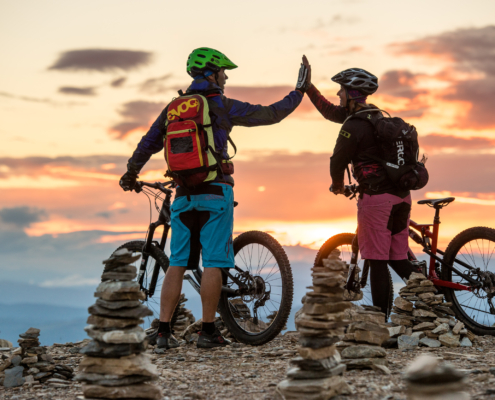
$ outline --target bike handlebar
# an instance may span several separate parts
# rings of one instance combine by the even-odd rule
[[[144,186],[159,190],[164,193],[166,194],[170,194],[173,192],[165,187],[169,186],[173,189],[174,189],[178,186],[176,182],[172,181],[168,181],[163,183],[162,182],[158,182],[152,183],[141,181],[137,181],[135,185],[134,189],[137,193],[141,192],[141,191],[143,187]]]

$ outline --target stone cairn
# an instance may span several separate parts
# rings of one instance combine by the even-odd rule
[[[79,372],[75,379],[85,383],[82,388],[85,398],[113,399],[117,398],[162,399],[161,388],[148,382],[157,379],[157,367],[152,365],[150,355],[143,354],[147,347],[146,333],[139,325],[144,322],[141,318],[153,314],[140,300],[144,300],[145,296],[137,282],[132,280],[136,277],[136,268],[129,264],[140,258],[126,249],[117,250],[109,259],[102,262],[105,265],[101,283],[96,290],[95,295],[98,299],[89,309],[88,326],[84,329],[93,340],[79,352],[85,355],[79,366]]]
[[[26,332],[19,335],[20,339],[18,341],[20,348],[14,351],[11,357],[6,360],[0,367],[0,374],[4,371],[5,375],[3,383],[4,387],[15,387],[20,386],[26,383],[34,384],[41,383],[46,384],[52,387],[66,387],[70,385],[70,381],[73,377],[73,371],[71,367],[60,364],[55,364],[54,360],[47,352],[47,348],[40,345],[39,339],[40,330],[35,328],[29,328]]]
[[[390,370],[388,369],[387,352],[382,346],[389,340],[390,336],[389,332],[385,324],[385,314],[379,311],[379,307],[369,306],[358,306],[353,304],[353,307],[346,311],[351,322],[348,327],[343,341],[337,343],[337,346],[341,352],[342,362],[346,364],[348,369],[372,369],[385,374],[390,374]]]
[[[400,290],[399,295],[394,301],[391,318],[392,325],[389,329],[392,338],[397,338],[397,346],[401,349],[413,349],[420,345],[434,348],[442,346],[453,347],[471,347],[475,335],[467,330],[462,322],[456,321],[454,317],[455,313],[451,309],[452,303],[444,302],[444,294],[438,294],[434,284],[421,273],[412,273],[404,288]]]
[[[411,365],[406,369],[405,376],[407,383],[407,394],[409,400],[470,400],[470,395],[466,392],[462,391],[466,386],[464,374],[454,368],[451,364],[445,363],[441,363],[440,359],[427,355],[421,355],[413,361]]]
[[[343,336],[345,327],[349,322],[345,317],[344,311],[350,307],[350,303],[343,301],[344,285],[345,279],[343,275],[345,264],[339,258],[338,254],[332,253],[328,259],[323,260],[323,264],[312,268],[313,286],[308,288],[313,290],[307,293],[303,300],[303,309],[296,323],[296,327],[300,335],[298,352],[299,356],[291,360],[292,368],[288,371],[286,379],[279,383],[276,390],[286,399],[329,399],[342,393],[349,393],[350,389],[342,377],[347,366],[340,363],[341,358],[335,345]]]
[[[178,305],[178,312],[176,321],[173,326],[173,330],[175,335],[180,336],[187,328],[187,327],[196,322],[196,320],[191,310],[185,308],[185,304],[188,299],[185,296],[185,294],[181,294]],[[148,329],[145,330],[147,335],[151,334],[156,331],[159,327],[160,319],[155,318]]]

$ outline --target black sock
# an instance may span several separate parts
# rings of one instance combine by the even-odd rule
[[[389,306],[389,298],[391,289],[388,277],[387,271],[388,267],[387,265],[388,261],[384,260],[369,260],[370,264],[370,282],[373,305],[380,307],[381,311],[387,315],[387,318],[390,313]]]
[[[214,322],[208,322],[210,323],[202,322],[202,332],[203,330],[206,334],[211,335],[215,332],[215,326]]]
[[[160,320],[158,332],[161,333],[171,333],[171,331],[170,322],[161,322]]]

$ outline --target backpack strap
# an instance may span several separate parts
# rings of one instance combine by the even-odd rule
[[[368,109],[367,109],[359,111],[348,116],[345,120],[342,125],[344,125],[348,120],[352,118],[358,114],[369,112],[382,112],[386,113],[391,119],[391,115],[386,111],[381,109],[377,109],[372,108]]]

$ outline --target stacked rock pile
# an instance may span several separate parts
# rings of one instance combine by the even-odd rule
[[[65,387],[69,385],[73,377],[73,371],[71,367],[60,364],[56,365],[52,357],[47,352],[47,348],[40,345],[39,339],[40,330],[35,328],[30,328],[24,333],[19,335],[19,339],[20,351],[15,351],[0,367],[0,373],[4,371],[3,385],[6,387],[14,387],[23,385],[25,383],[44,383],[50,386],[57,387]]]
[[[185,308],[185,304],[188,299],[185,296],[185,294],[181,294],[180,299],[178,305],[179,310],[178,311],[178,316],[173,328],[178,334],[182,333],[189,325],[193,324],[196,320],[191,310]]]
[[[345,280],[343,273],[345,266],[336,253],[330,255],[329,259],[323,260],[323,264],[312,268],[313,286],[308,288],[313,290],[308,292],[303,300],[303,310],[296,323],[296,327],[300,335],[298,352],[299,356],[291,360],[292,368],[288,371],[286,379],[279,383],[277,390],[286,399],[328,399],[342,393],[349,393],[350,389],[342,376],[347,366],[340,363],[341,358],[335,345],[343,336],[345,327],[349,322],[345,317],[344,311],[350,307],[350,303],[343,300],[343,287]]]
[[[452,303],[444,302],[444,294],[436,294],[437,290],[431,281],[420,273],[413,273],[404,287],[400,290],[399,295],[394,301],[392,311],[391,320],[394,326],[389,328],[391,336],[398,338],[398,347],[404,349],[415,348],[419,345],[430,347],[438,347],[442,346],[453,347],[471,347],[475,335],[468,331],[462,322],[454,320],[454,312],[450,309]]]
[[[84,329],[93,340],[79,352],[86,355],[81,362],[76,380],[85,382],[82,388],[85,398],[99,398],[106,399],[125,398],[148,399],[162,399],[161,388],[147,382],[157,378],[157,371],[156,366],[152,365],[150,356],[142,353],[146,350],[147,344],[146,334],[139,325],[144,322],[141,318],[153,314],[150,310],[139,301],[145,299],[138,282],[132,281],[136,276],[136,267],[127,264],[137,260],[139,256],[133,257],[131,252],[126,249],[122,249],[115,252],[112,257],[103,262],[105,266],[101,283],[96,290],[95,295],[98,299],[95,304],[89,307],[90,316],[88,320],[89,325]]]
[[[457,370],[451,365],[447,363],[441,363],[440,359],[427,355],[423,355],[416,358],[413,362],[406,370],[405,378],[408,384],[407,391],[409,400],[469,400],[471,396],[467,393],[462,391],[465,387],[464,374]]]
[[[346,364],[348,369],[373,369],[385,374],[389,374],[388,363],[386,356],[387,354],[382,345],[389,340],[390,336],[389,332],[385,325],[385,314],[379,311],[378,307],[364,305],[362,307],[354,305],[348,312],[351,322],[348,327],[343,341],[337,343],[337,347],[341,350],[342,362]]]

